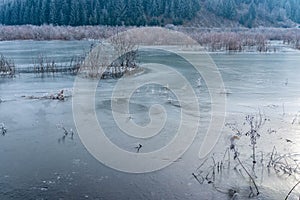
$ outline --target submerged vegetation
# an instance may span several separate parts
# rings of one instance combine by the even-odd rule
[[[8,59],[9,58],[7,58],[2,54],[0,54],[0,76],[3,77],[13,77],[15,74],[15,65],[13,61]]]
[[[38,58],[33,59],[33,67],[23,68],[21,72],[33,73],[38,74],[52,74],[61,72],[62,73],[68,73],[76,75],[78,73],[79,69],[82,64],[83,60],[83,56],[76,56],[72,57],[69,63],[64,65],[58,65],[55,60],[42,55],[40,55],[36,57]]]
[[[7,128],[5,127],[4,123],[0,123],[0,135],[5,136],[7,132]]]
[[[299,49],[300,45],[300,29],[296,28],[292,29],[274,28],[264,28],[248,29],[244,28],[228,29],[207,29],[187,28],[183,28],[180,30],[189,35],[197,41],[201,45],[205,47],[209,51],[245,51],[268,52],[276,52],[278,47],[276,45],[272,45],[271,41],[281,41],[282,44],[295,49]]]
[[[249,137],[250,142],[252,149],[252,160],[254,165],[256,162],[256,149],[257,141],[260,137],[261,135],[260,131],[263,127],[265,125],[266,121],[270,121],[270,119],[267,119],[260,111],[258,114],[254,115],[248,115],[245,117],[245,121],[243,124],[244,126],[248,125],[248,128],[244,129],[244,127],[240,127],[235,123],[227,123],[226,126],[230,128],[235,135],[232,139],[230,149],[235,151],[236,155],[238,153],[235,148],[234,142],[235,136],[236,138],[244,136]]]
[[[18,68],[15,67],[12,61],[10,61],[2,55],[2,59],[0,69],[1,74],[8,76],[17,73],[32,73],[40,75],[53,75],[57,73],[67,73],[75,75],[79,74],[89,78],[100,78],[104,79],[109,78],[119,78],[126,74],[133,73],[138,70],[137,59],[138,46],[135,42],[128,38],[126,38],[117,33],[109,39],[110,43],[109,47],[103,42],[95,42],[91,44],[89,52],[79,56],[73,56],[69,62],[59,63],[53,58],[50,58],[42,54],[32,59],[32,64]],[[111,52],[114,52],[115,60],[111,60],[106,48],[110,48]]]
[[[94,52],[90,51],[88,55],[77,56],[73,56],[68,62],[62,63],[57,62],[54,58],[50,58],[41,54],[36,57],[32,59],[32,63],[27,66],[17,67],[15,66],[13,61],[7,58],[1,54],[0,61],[0,77],[14,77],[15,74],[26,73],[31,73],[42,76],[47,75],[54,75],[58,73],[63,73],[75,75],[79,74],[89,78],[100,78],[104,79],[109,78],[118,78],[122,77],[126,73],[130,74],[131,73],[138,69],[136,58],[137,58],[137,46],[130,42],[125,42],[120,40],[116,40],[112,42],[114,48],[117,53],[118,59],[110,63],[109,58],[102,55],[104,51],[101,51],[104,45],[99,44]]]
[[[67,138],[69,137],[70,140],[73,140],[74,138],[74,133],[73,129],[70,129],[69,131],[65,128],[63,124],[58,124],[57,127],[57,129],[61,129],[63,132],[63,136],[58,139],[58,143],[62,143],[60,142],[64,143]]]
[[[279,153],[275,147],[270,151],[267,150],[256,152],[257,145],[257,141],[261,136],[262,133],[269,134],[263,136],[272,137],[270,134],[275,134],[277,131],[265,127],[265,123],[271,121],[260,112],[257,114],[247,115],[242,123],[243,124],[231,123],[227,123],[226,126],[234,133],[230,138],[230,145],[225,151],[218,156],[214,153],[211,158],[206,158],[192,174],[196,181],[201,184],[210,184],[217,191],[228,195],[231,199],[250,198],[262,194],[263,196],[261,189],[265,176],[275,176],[283,178],[292,178],[297,181],[288,193],[285,198],[287,200],[295,189],[300,183],[299,179],[300,171],[300,153]],[[250,159],[245,159],[244,156],[249,154],[248,149],[242,145],[238,145],[238,140],[245,137],[248,137],[251,145],[251,154]],[[234,182],[239,182],[236,186],[232,186]],[[264,171],[268,171],[265,175]],[[243,153],[243,158],[240,157]]]
[[[58,91],[60,92],[47,94],[41,96],[37,96],[31,95],[29,96],[23,95],[22,98],[31,99],[35,99],[39,100],[46,99],[53,100],[64,101],[68,99],[66,98],[72,97],[71,91],[66,90],[62,89],[63,90]]]

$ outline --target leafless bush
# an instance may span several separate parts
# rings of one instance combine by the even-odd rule
[[[245,28],[229,29],[213,29],[187,28],[181,27],[177,29],[189,35],[201,44],[211,51],[218,51],[222,50],[231,51],[243,51],[250,50],[262,52],[266,52],[272,50],[277,50],[274,47],[272,48],[268,41],[276,40],[283,41],[283,43],[289,45],[290,47],[299,49],[300,41],[300,29],[294,28],[287,29],[281,28],[263,28],[249,29]]]
[[[0,54],[0,76],[13,77],[15,74],[15,65],[13,61],[8,59],[2,54]]]
[[[136,38],[130,38],[140,43],[138,44],[180,44],[178,43],[186,44],[190,42],[185,40],[179,41],[177,36],[182,32],[190,36],[204,46],[213,51],[225,50],[230,51],[245,51],[249,49],[262,52],[269,51],[272,49],[266,41],[275,40],[279,40],[286,44],[298,49],[300,48],[300,28],[257,28],[253,29],[243,28],[226,29],[216,28],[210,28],[176,27],[177,33],[173,32],[166,37],[165,38],[163,29],[158,28],[154,31],[151,31],[151,28],[143,28],[136,36]],[[30,39],[39,40],[74,40],[93,39],[97,40],[106,39],[112,36],[117,32],[121,32],[132,29],[133,27],[88,26],[73,27],[69,26],[55,26],[49,25],[35,26],[31,25],[13,26],[0,26],[0,40],[26,40]],[[172,37],[172,34],[177,35],[176,37]]]
[[[79,71],[81,66],[82,66],[84,58],[80,56],[75,56],[71,58],[69,65],[69,70],[72,74],[76,75]]]
[[[87,57],[82,64],[80,68],[80,73],[90,78],[107,78],[111,77],[114,78],[118,78],[122,76],[126,73],[135,70],[137,67],[137,56],[138,46],[128,37],[122,33],[118,33],[109,39],[109,43],[101,43],[91,50]]]
[[[262,35],[256,35],[255,42],[256,40],[257,51],[260,52],[267,52],[268,50],[267,41],[266,36]]]
[[[129,68],[135,68],[136,66],[136,60],[137,56],[138,46],[130,37],[126,37],[126,31],[124,35],[124,33],[118,33],[114,35],[114,36],[110,38],[110,41],[113,46],[114,49],[117,54],[117,58],[118,58],[113,64],[113,65],[123,67],[125,67],[126,72]]]
[[[82,63],[80,67],[79,72],[80,74],[84,74],[84,76],[91,78],[102,78],[102,77],[107,70],[107,69],[110,64],[110,60],[109,53],[105,52],[107,51],[112,51],[109,45],[106,45],[102,43],[90,51],[86,58]]]
[[[298,32],[295,36],[295,43],[294,41],[295,45],[295,48],[300,50],[300,35]]]
[[[57,66],[54,60],[50,60],[50,59],[42,55],[39,55],[36,59],[35,58],[33,62],[34,64],[34,72],[37,73],[55,73],[57,70]]]
[[[72,57],[69,63],[64,65],[62,64],[59,65],[53,58],[49,58],[43,55],[39,55],[34,59],[33,60],[33,71],[31,66],[26,69],[22,69],[22,72],[26,72],[30,73],[32,72],[37,74],[52,73],[50,74],[59,73],[70,73],[76,75],[78,72],[83,62],[83,57],[79,56],[76,56]]]
[[[0,41],[9,40],[72,40],[93,39],[97,39],[95,40],[107,38],[112,36],[117,28],[108,26],[81,26],[77,27],[67,26],[58,26],[48,25],[36,26],[32,25],[10,26],[0,26]],[[122,31],[130,29],[132,27],[118,27],[118,30]]]

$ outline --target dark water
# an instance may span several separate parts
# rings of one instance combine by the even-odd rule
[[[201,128],[192,146],[182,157],[169,167],[152,173],[142,174],[129,174],[113,170],[100,163],[89,154],[78,137],[73,119],[72,106],[72,96],[65,101],[28,99],[23,97],[33,95],[39,97],[54,93],[63,89],[71,95],[75,76],[62,75],[38,77],[30,74],[17,75],[14,79],[0,78],[0,98],[5,101],[0,104],[0,123],[4,123],[8,130],[6,135],[0,137],[0,199],[152,199],[229,199],[227,195],[214,191],[210,185],[200,185],[191,175],[201,162],[198,158],[199,149],[209,122],[210,102],[206,86],[198,88],[196,82],[199,77],[193,70],[182,69],[179,63],[175,68],[181,71],[190,81],[199,97],[201,110],[204,114],[201,120]],[[275,144],[285,151],[299,152],[299,125],[291,126],[290,121],[300,109],[299,53],[278,53],[271,54],[215,54],[211,55],[221,72],[226,89],[231,93],[228,95],[226,121],[238,121],[244,117],[244,113],[256,112],[258,108],[273,116],[276,128],[280,130],[276,136],[261,138],[261,144],[270,143],[259,148],[266,152]],[[172,133],[180,108],[168,104],[167,97],[161,94],[162,87],[157,85],[150,85],[140,88],[140,92],[133,95],[130,109],[137,119],[137,123],[146,124],[149,119],[147,115],[150,104],[157,103],[163,104],[168,113],[169,121],[168,128],[163,130],[163,135],[148,141],[143,141],[124,136],[112,121],[110,99],[112,90],[118,80],[106,80],[99,83],[97,91],[96,111],[105,128],[109,133],[108,137],[119,146],[134,153],[136,144],[142,142],[144,146],[141,151],[147,152],[161,147],[172,139]],[[283,199],[295,181],[287,178],[278,179],[266,178],[260,185],[264,194],[256,199]],[[31,49],[32,41],[12,45],[2,42],[0,49],[10,49],[5,55],[16,57],[18,64],[27,64],[27,55],[23,52],[17,54],[17,50],[23,46],[30,51],[38,52],[45,46],[44,42],[38,43]],[[49,42],[51,49],[52,55],[62,57],[68,55],[67,51],[77,54],[81,49],[81,45],[90,46],[79,42],[63,44],[63,48],[55,51],[56,42]],[[146,62],[161,59],[168,63],[172,55],[159,53],[158,57],[154,57],[155,53],[147,52],[140,57]],[[229,131],[226,127],[214,152],[221,152],[228,143]],[[224,190],[234,187],[242,186],[243,182],[239,180],[233,180],[224,185]],[[64,134],[61,125],[68,130],[73,129],[75,133],[73,138],[69,136],[62,140]],[[294,141],[293,145],[282,142],[281,137],[288,137]],[[150,68],[141,76],[153,75]],[[282,118],[283,109],[287,117]],[[249,155],[245,154],[241,157],[247,159]],[[247,147],[247,141],[240,141]]]

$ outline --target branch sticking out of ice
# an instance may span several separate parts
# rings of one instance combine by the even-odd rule
[[[29,96],[23,95],[25,96],[21,96],[28,99],[35,99],[40,100],[47,99],[54,100],[65,101],[66,99],[67,98],[73,96],[70,94],[66,95],[66,92],[69,92],[63,89],[61,90],[57,93],[48,94],[43,96],[35,96],[33,95]]]
[[[5,127],[4,123],[1,123],[0,126],[0,134],[3,136],[5,136],[7,132],[7,128]]]
[[[68,131],[62,124],[61,124],[57,125],[58,130],[59,129],[61,129],[65,132],[64,133],[62,137],[58,139],[58,143],[62,142],[64,143],[66,138],[69,136],[69,137],[72,141],[74,138],[74,132],[72,128]]]

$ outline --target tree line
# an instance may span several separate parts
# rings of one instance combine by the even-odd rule
[[[208,0],[204,2],[206,9],[214,13],[227,19],[236,20],[241,24],[245,26],[250,28],[254,26],[270,24],[282,23],[284,27],[285,22],[290,21],[300,23],[300,0]],[[260,19],[261,23],[258,22]]]
[[[9,25],[22,25],[26,24],[39,25],[68,25],[72,26],[93,25],[102,25],[119,26],[123,25],[130,26],[142,26],[146,25],[155,26],[160,26],[168,24],[180,25],[189,23],[192,26],[194,21],[201,20],[201,17],[196,17],[197,13],[207,11],[224,18],[235,21],[244,26],[249,27],[280,25],[281,27],[286,26],[292,22],[300,23],[300,0],[0,0],[0,24]]]
[[[58,25],[69,25],[73,26],[90,25],[112,25],[110,26],[125,25],[129,26],[133,25],[137,26],[150,25],[164,25],[170,23],[177,25],[184,23],[184,21],[192,19],[200,9],[200,0],[15,0],[4,3],[0,6],[0,24],[9,25],[22,25],[26,24],[39,25],[47,24]]]

